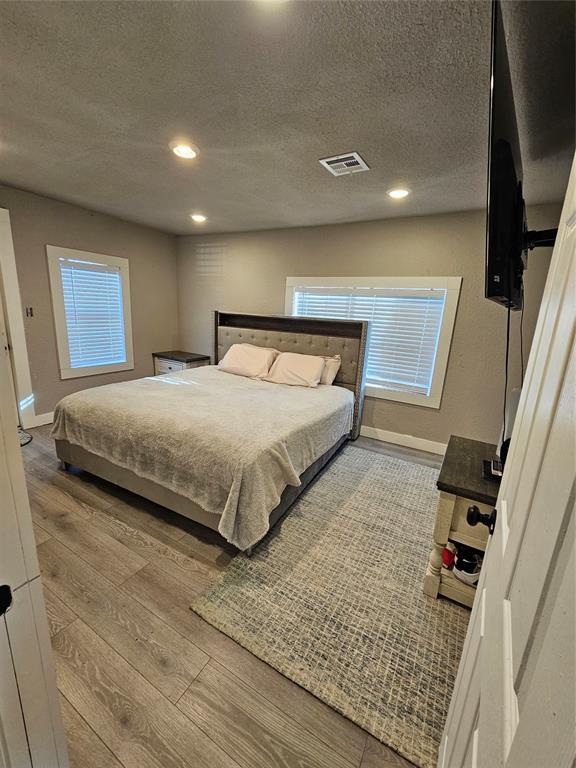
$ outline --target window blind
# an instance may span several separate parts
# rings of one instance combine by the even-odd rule
[[[446,294],[445,289],[413,289],[342,287],[325,288],[301,286],[294,288],[293,315],[370,321],[367,362],[367,384],[392,390],[429,396],[432,384],[436,354],[441,330]]]
[[[79,368],[122,363],[127,362],[122,287],[122,276],[119,268],[107,265],[61,258],[59,264],[63,293],[70,362],[70,368]]]

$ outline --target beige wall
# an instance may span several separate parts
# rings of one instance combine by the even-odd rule
[[[483,298],[485,214],[481,211],[351,224],[222,235],[184,237],[179,239],[178,256],[179,320],[181,346],[190,351],[212,354],[213,350],[212,310],[284,313],[286,276],[427,275],[464,277],[441,407],[434,409],[367,397],[363,421],[365,425],[445,443],[452,433],[496,443],[502,420],[503,371],[506,310]],[[550,258],[550,248],[532,252],[526,277],[526,308],[524,322],[525,351],[529,349]],[[529,211],[530,228],[552,227],[558,223],[559,206],[542,206]],[[513,314],[512,384],[519,384],[519,314]]]
[[[58,400],[71,392],[90,387],[150,375],[153,371],[151,352],[177,347],[178,335],[175,238],[155,230],[30,193],[0,185],[0,207],[9,209],[11,222],[22,306],[33,306],[34,317],[24,319],[31,374],[37,414],[52,411]],[[57,245],[129,258],[135,370],[64,380],[60,379],[45,248],[47,244]]]
[[[434,409],[367,397],[363,424],[444,443],[451,433],[495,441],[500,427],[506,311],[483,298],[484,262],[484,213],[480,212],[248,233],[177,238],[142,226],[23,191],[0,185],[0,206],[10,211],[22,305],[34,307],[34,318],[24,318],[37,413],[50,412],[60,398],[75,390],[152,374],[152,351],[176,347],[212,355],[213,347],[212,310],[283,313],[286,276],[407,275],[458,275],[464,278],[441,407]],[[45,250],[46,243],[127,257],[130,261],[131,295],[135,370],[61,381],[59,373]],[[550,257],[549,248],[531,252],[526,278],[525,351],[529,349]],[[560,206],[542,206],[528,210],[531,228],[555,227],[559,218]],[[512,384],[519,384],[519,315],[515,314],[512,321],[513,347]]]

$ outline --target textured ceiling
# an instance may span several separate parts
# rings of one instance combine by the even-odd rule
[[[338,0],[301,2],[90,2],[0,2],[0,181],[180,234],[199,231],[187,216],[194,209],[210,217],[202,231],[232,231],[354,221],[478,208],[484,206],[486,179],[490,2]],[[574,138],[574,6],[571,2],[510,2],[504,6],[517,97],[528,203],[559,201],[565,190]],[[333,178],[318,163],[319,157],[357,149],[373,170],[350,177]],[[202,151],[194,162],[179,161],[166,147],[176,136],[193,141]],[[392,202],[384,192],[395,185],[407,185],[414,193],[404,202]]]

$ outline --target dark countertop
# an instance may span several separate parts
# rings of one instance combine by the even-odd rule
[[[453,435],[450,439],[437,483],[438,489],[453,494],[491,505],[495,505],[500,485],[499,481],[490,480],[483,478],[483,459],[495,459],[498,446]]]
[[[172,350],[170,351],[156,352],[152,353],[153,357],[166,359],[186,363],[197,362],[206,360],[210,360],[210,356],[200,354],[192,353],[176,350]]]

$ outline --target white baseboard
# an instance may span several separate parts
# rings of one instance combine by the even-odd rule
[[[381,441],[428,452],[444,456],[447,446],[446,444],[410,435],[393,432],[363,425],[360,431],[360,435]],[[52,412],[27,417],[24,428],[33,428],[53,423],[53,412]]]
[[[361,426],[360,435],[381,441],[432,453],[441,455],[445,454],[447,446],[446,444],[410,435],[388,431],[368,426]]]
[[[53,423],[54,413],[50,412],[46,413],[34,415],[27,415],[22,425],[24,429],[28,429],[45,425]]]

